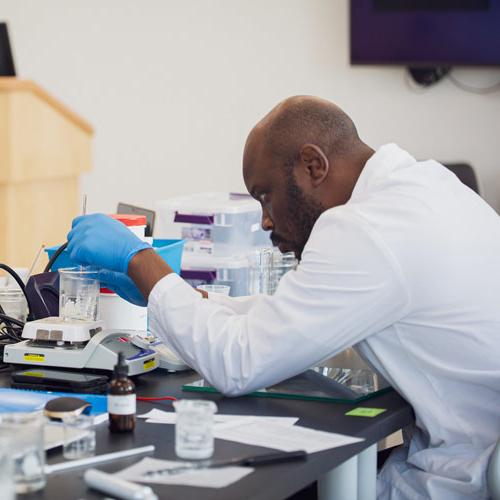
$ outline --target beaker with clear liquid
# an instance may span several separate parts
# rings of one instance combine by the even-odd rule
[[[90,267],[75,267],[71,268],[63,268],[59,269],[60,282],[59,303],[59,316],[67,321],[81,320],[86,321],[95,321],[99,319],[99,307],[100,285],[98,277],[98,269]]]
[[[206,459],[212,457],[214,450],[214,439],[213,435],[214,415],[218,409],[214,402],[205,400],[191,400],[183,399],[173,403],[177,417],[175,431],[175,452],[178,457],[184,459]]]

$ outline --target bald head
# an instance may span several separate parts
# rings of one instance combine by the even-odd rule
[[[261,203],[263,210],[263,229],[272,231],[271,239],[284,251],[293,251],[300,257],[315,223],[319,216],[327,209],[347,203],[367,159],[373,154],[373,150],[360,140],[354,123],[337,105],[319,98],[306,96],[295,96],[287,99],[279,104],[254,127],[246,142],[243,161],[243,174],[248,191]]]
[[[301,148],[304,144],[309,143],[317,145],[328,158],[345,157],[354,151],[361,143],[356,128],[349,116],[333,103],[316,97],[306,96],[295,96],[282,101],[265,116],[254,128],[250,134],[246,146],[251,146],[253,141],[257,141],[260,145],[259,149],[263,150],[272,157],[274,161],[284,166],[293,166],[298,159]]]

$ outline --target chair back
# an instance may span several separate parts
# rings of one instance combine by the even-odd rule
[[[455,163],[451,164],[443,164],[458,177],[460,181],[478,194],[480,194],[479,189],[477,178],[474,171],[473,167],[471,165],[463,163]]]

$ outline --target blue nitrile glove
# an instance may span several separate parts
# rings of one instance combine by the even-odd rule
[[[111,271],[103,270],[99,272],[99,278],[101,286],[105,287],[110,289],[124,299],[138,306],[147,306],[147,302],[131,278],[127,274]]]
[[[73,220],[72,229],[68,234],[68,251],[72,260],[79,264],[90,265],[118,272],[127,273],[129,261],[137,252],[152,247],[141,240],[135,235],[122,223],[104,214],[94,214],[78,217]]]

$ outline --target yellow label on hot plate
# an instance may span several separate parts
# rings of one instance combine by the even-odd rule
[[[25,371],[27,372],[23,372],[23,375],[27,376],[38,377],[44,377],[44,374],[41,372],[29,371]]]
[[[24,356],[24,361],[35,362],[44,362],[45,360],[45,356],[44,354],[30,353],[25,353]]]
[[[144,362],[143,364],[143,368],[146,370],[154,368],[156,364],[155,361],[155,359],[154,358]]]

